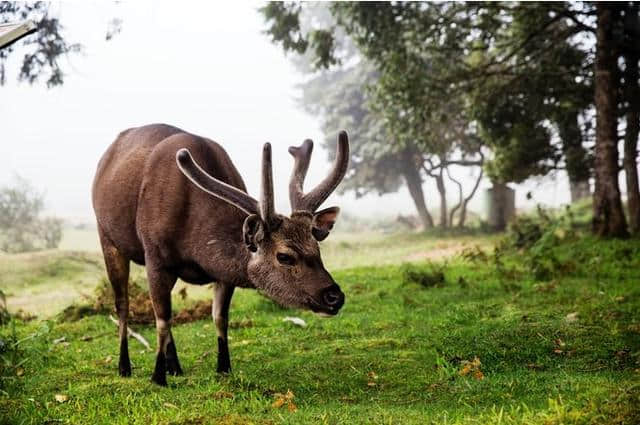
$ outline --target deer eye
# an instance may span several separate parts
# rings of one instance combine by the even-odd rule
[[[288,266],[294,265],[296,261],[294,257],[288,254],[282,253],[277,253],[276,257],[279,262],[280,263],[284,265],[290,265]]]

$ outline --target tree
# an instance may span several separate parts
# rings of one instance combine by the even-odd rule
[[[371,192],[383,194],[397,191],[404,179],[425,229],[433,226],[433,220],[427,208],[422,188],[421,161],[416,161],[417,151],[414,146],[407,146],[398,151],[393,144],[388,142],[391,136],[378,116],[370,110],[368,103],[369,97],[367,88],[376,78],[375,72],[365,64],[361,63],[348,69],[325,72],[302,85],[302,97],[299,102],[307,112],[322,117],[321,124],[325,139],[325,146],[332,156],[335,146],[335,133],[344,128],[349,128],[352,134],[351,141],[351,161],[350,170],[341,186],[341,191],[352,191],[359,197]]]
[[[338,12],[339,5],[332,4],[331,12],[339,21],[325,25],[325,29],[313,29],[305,34],[300,19],[302,8],[295,4],[270,3],[262,10],[270,26],[268,32],[274,42],[281,43],[285,51],[293,51],[299,54],[308,54],[310,48],[315,54],[315,66],[320,68],[344,61],[344,54],[341,58],[340,39],[335,36],[338,27],[347,31],[360,52],[359,63],[349,66],[355,76],[363,73],[362,63],[375,70],[354,94],[360,114],[353,115],[354,110],[346,110],[338,105],[322,108],[325,114],[335,115],[338,110],[345,116],[350,128],[357,128],[362,133],[362,149],[356,146],[353,157],[354,170],[351,181],[357,184],[356,192],[376,188],[380,194],[396,189],[399,182],[398,176],[403,176],[425,228],[433,226],[433,221],[427,209],[422,188],[423,178],[430,177],[435,179],[441,198],[440,226],[445,227],[450,223],[444,183],[445,174],[450,175],[449,165],[482,166],[479,139],[471,134],[472,128],[462,116],[463,99],[456,99],[447,104],[430,100],[443,92],[435,93],[424,76],[423,65],[434,71],[447,68],[442,63],[453,59],[442,54],[409,59],[408,51],[398,51],[381,62],[371,51],[359,44],[359,38],[353,35],[353,29]],[[386,26],[389,17],[384,13],[387,5],[377,5],[369,10],[384,21],[382,25]],[[462,197],[457,208],[465,212],[458,223],[464,225],[468,197]],[[369,127],[357,125],[364,122],[376,123],[374,135]],[[318,101],[305,97],[306,105]],[[351,105],[350,101],[341,97],[342,103]],[[322,88],[335,87],[335,82]],[[315,82],[327,84],[327,79]],[[366,105],[361,102],[366,95]],[[332,118],[339,121],[339,115]]]
[[[629,217],[630,232],[636,234],[640,233],[640,190],[638,182],[637,161],[636,163],[638,138],[640,131],[640,86],[638,66],[640,59],[640,47],[637,42],[640,38],[640,21],[639,16],[640,8],[637,3],[629,3],[626,10],[624,24],[624,38],[623,42],[625,70],[624,71],[623,96],[626,107],[626,126],[624,138],[624,158],[623,165],[625,173],[627,190],[627,202]]]
[[[617,61],[619,53],[619,47],[615,37],[616,28],[620,22],[620,13],[621,9],[619,5],[608,3],[596,3],[597,18],[595,72],[596,139],[595,152],[595,186],[593,210],[593,230],[595,234],[602,236],[623,237],[627,235],[627,228],[625,216],[623,211],[618,180],[618,135],[617,131],[618,123],[617,99],[618,89],[618,68]]]
[[[41,78],[46,78],[47,87],[62,85],[64,81],[64,74],[60,65],[60,59],[69,54],[81,52],[81,44],[68,42],[64,35],[64,28],[59,19],[50,15],[50,3],[44,2],[11,2],[5,1],[0,3],[0,23],[14,22],[29,19],[34,20],[38,28],[37,32],[27,37],[23,41],[0,50],[0,85],[5,85],[7,78],[7,59],[15,52],[17,44],[26,51],[23,58],[18,75],[18,80],[33,84]]]
[[[33,189],[29,183],[19,177],[15,185],[0,188],[0,251],[10,253],[32,251],[40,249],[51,249],[57,247],[62,237],[62,221],[56,218],[49,217],[45,218],[40,217],[44,207],[44,196]]]
[[[434,161],[456,151],[460,138],[444,139],[438,135],[438,117],[447,116],[443,104],[463,105],[453,111],[493,153],[485,168],[495,182],[521,181],[533,175],[541,175],[563,167],[569,176],[572,198],[577,199],[587,194],[592,168],[595,181],[593,231],[602,236],[625,236],[626,226],[617,179],[619,170],[617,145],[619,58],[625,56],[624,100],[627,125],[625,156],[632,221],[640,221],[636,158],[637,142],[636,94],[637,36],[634,29],[638,7],[630,2],[617,4],[580,2],[519,3],[494,2],[442,3],[334,3],[329,7],[339,27],[343,28],[366,59],[373,63],[380,76],[374,86],[373,105],[384,118],[396,144],[411,142]],[[321,52],[317,57],[318,66],[328,66],[341,60],[333,54],[334,45],[332,37],[334,27],[329,27],[319,39],[298,34],[306,44],[302,50]],[[594,161],[585,146],[592,136],[590,111],[594,107],[596,114]],[[443,196],[442,171],[424,170],[435,178]],[[621,42],[623,14],[627,17],[626,43]],[[273,37],[277,41],[292,35],[284,31]],[[596,38],[595,50],[583,40]]]

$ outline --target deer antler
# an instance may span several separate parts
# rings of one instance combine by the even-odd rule
[[[176,155],[177,164],[184,175],[202,190],[235,206],[250,215],[259,213],[258,202],[246,193],[226,183],[221,181],[210,175],[197,164],[187,149],[183,148],[178,151]]]
[[[267,227],[272,228],[278,224],[278,219],[275,211],[274,202],[273,180],[272,173],[272,168],[271,145],[266,142],[263,148],[262,165],[262,188],[260,204],[260,210],[262,219],[267,225]]]
[[[261,199],[260,203],[246,193],[210,175],[199,166],[186,148],[181,149],[176,153],[176,158],[178,166],[185,176],[202,190],[237,207],[249,215],[258,214],[270,229],[278,225],[278,220],[276,212],[275,214],[272,170],[271,145],[267,143],[263,146],[262,167],[262,186]]]
[[[325,201],[336,188],[346,173],[349,160],[349,143],[346,131],[341,131],[338,136],[336,155],[333,166],[327,177],[322,181],[312,190],[304,195],[303,188],[304,180],[308,170],[310,159],[313,148],[313,143],[310,139],[305,140],[301,146],[297,147],[293,146],[289,148],[289,152],[294,158],[294,166],[289,185],[289,193],[292,211],[301,210],[315,212],[320,205]]]

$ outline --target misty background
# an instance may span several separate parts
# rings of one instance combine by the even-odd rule
[[[324,177],[330,159],[321,145],[322,136],[318,118],[304,113],[295,100],[302,96],[298,85],[306,78],[298,72],[279,46],[272,44],[264,34],[264,18],[256,11],[262,4],[254,2],[197,3],[198,14],[188,5],[176,8],[175,3],[142,1],[128,3],[64,3],[53,5],[51,12],[61,19],[67,39],[83,44],[83,54],[69,56],[61,66],[66,73],[64,85],[49,89],[43,84],[18,83],[15,78],[21,57],[19,49],[8,61],[7,83],[1,90],[0,115],[2,119],[0,186],[14,182],[16,174],[31,182],[35,189],[46,192],[46,212],[79,223],[94,223],[90,192],[96,167],[100,157],[119,132],[127,128],[158,122],[164,122],[219,142],[227,151],[243,177],[250,193],[258,194],[260,146],[267,141],[273,144],[276,207],[280,213],[289,213],[287,187],[293,161],[287,151],[288,146],[298,145],[307,137],[316,142],[307,183],[308,188]],[[380,217],[415,213],[415,208],[404,184],[399,192],[381,197],[371,194],[357,200],[352,193],[332,195],[325,205],[337,204],[352,215]],[[564,172],[559,171],[545,178],[531,179],[521,185],[515,185],[517,209],[525,209],[539,203],[555,206],[569,202],[568,182]],[[423,187],[431,210],[436,211],[439,202],[435,185],[429,178]],[[109,41],[104,38],[109,22],[115,16],[123,20],[122,31]],[[491,184],[485,179],[470,205],[472,211],[483,212],[483,190]],[[464,187],[472,185],[473,179],[460,176]]]

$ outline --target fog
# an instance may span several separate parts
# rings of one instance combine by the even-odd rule
[[[106,148],[120,131],[130,127],[159,122],[171,124],[218,141],[226,149],[242,175],[251,194],[258,196],[260,146],[267,141],[272,142],[275,168],[276,205],[280,212],[288,213],[287,185],[292,162],[286,148],[307,138],[322,141],[318,117],[307,115],[296,106],[297,84],[303,79],[277,45],[273,45],[263,33],[264,23],[257,11],[260,3],[236,2],[179,3],[142,1],[133,3],[61,3],[53,8],[65,26],[68,39],[84,44],[84,54],[69,57],[63,65],[66,75],[64,86],[48,90],[43,83],[32,86],[15,81],[21,51],[16,51],[8,65],[7,85],[1,88],[0,114],[2,125],[0,140],[0,185],[10,183],[17,173],[46,193],[47,209],[58,216],[84,221],[92,220],[90,189],[97,162]],[[351,214],[372,215],[413,214],[415,208],[405,188],[398,193],[381,197],[372,194],[357,201],[352,195],[332,197],[326,204],[338,204]],[[567,182],[563,174],[558,174],[557,183],[553,178],[517,186],[517,207],[524,207],[538,201],[554,205],[569,201]],[[329,164],[326,152],[316,143],[306,188],[323,178]],[[122,32],[110,41],[104,40],[108,21],[114,17],[123,18]],[[437,209],[437,191],[429,182],[424,190],[431,210]],[[469,207],[478,211],[483,203],[480,191]],[[527,191],[533,192],[533,201],[524,201]],[[452,186],[450,203],[456,199]]]

